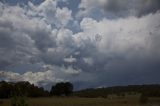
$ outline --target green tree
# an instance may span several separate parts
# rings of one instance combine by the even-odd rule
[[[52,95],[61,96],[66,95],[64,96],[69,96],[73,91],[73,85],[69,82],[59,82],[61,83],[57,83],[54,87],[53,85],[50,92],[51,94]]]

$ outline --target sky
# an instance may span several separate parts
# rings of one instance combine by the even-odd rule
[[[75,89],[81,89],[95,87],[93,88],[121,85],[146,84],[160,84],[160,8],[160,0],[0,0],[0,80],[11,81],[15,82],[18,81],[27,81],[38,86],[46,87],[54,84],[58,82],[63,82],[70,81],[75,85]]]

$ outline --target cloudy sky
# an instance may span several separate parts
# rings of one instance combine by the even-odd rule
[[[11,81],[29,81],[29,82],[39,86],[46,86],[62,81],[69,81],[73,83],[77,89],[93,87],[112,86],[116,85],[139,84],[151,84],[160,83],[160,7],[160,0],[0,0],[0,80]]]

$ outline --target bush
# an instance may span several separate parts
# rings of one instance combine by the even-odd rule
[[[13,98],[12,96],[11,102],[11,106],[28,106],[27,102],[26,101],[25,97],[21,96],[14,96]]]

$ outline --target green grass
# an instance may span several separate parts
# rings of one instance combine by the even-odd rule
[[[141,105],[139,102],[139,97],[137,96],[127,96],[129,97],[120,98],[116,97],[106,98],[78,98],[74,97],[70,98],[30,98],[27,100],[29,104],[29,106],[154,106],[152,105],[150,104],[158,104],[155,106],[160,106],[160,98],[150,98],[149,103],[145,104],[146,105]],[[7,100],[3,100],[3,104],[0,104],[0,106],[10,106],[10,100],[6,99]]]

